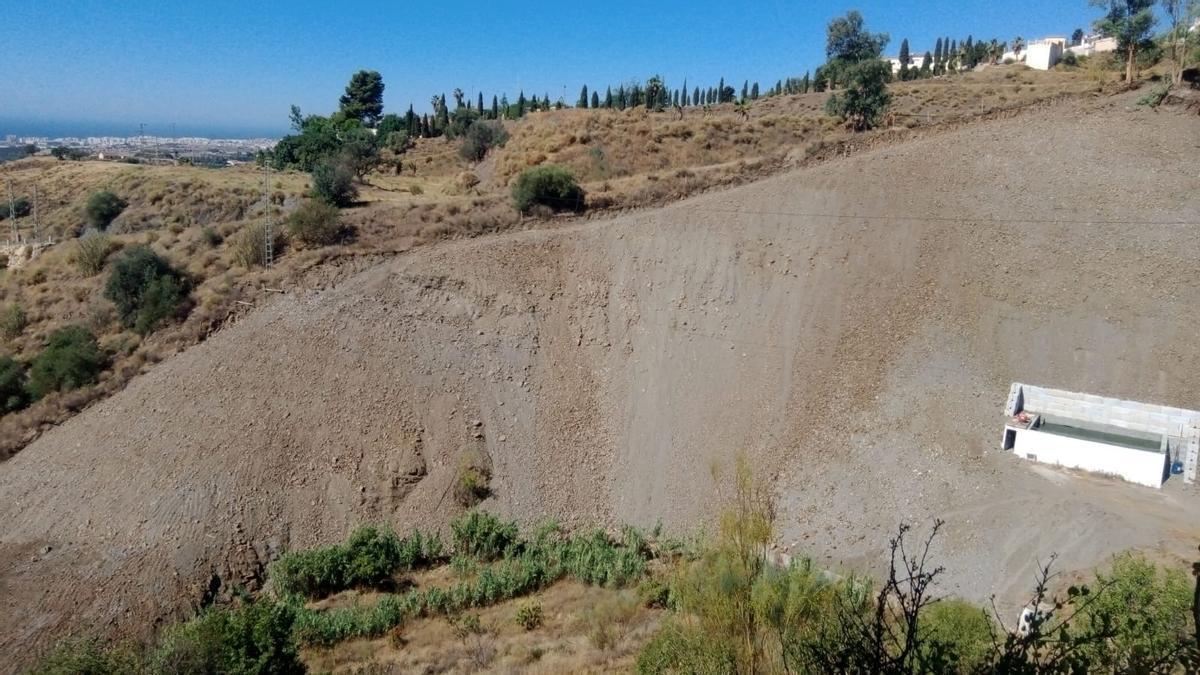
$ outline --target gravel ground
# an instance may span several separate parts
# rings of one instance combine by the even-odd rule
[[[126,390],[49,432],[0,468],[0,668],[7,672],[69,632],[140,636],[239,584],[254,586],[264,564],[282,549],[333,542],[362,520],[439,527],[461,510],[448,493],[463,457],[486,455],[495,473],[487,508],[530,522],[552,516],[568,524],[633,522],[687,532],[706,524],[721,493],[710,472],[744,451],[779,498],[779,546],[834,565],[877,570],[888,536],[902,519],[923,527],[939,515],[949,521],[936,553],[948,568],[941,591],[1014,605],[1030,586],[1035,563],[1056,551],[1063,571],[1087,568],[1128,546],[1184,558],[1200,538],[1200,497],[1176,483],[1157,491],[1037,468],[999,451],[1001,409],[1011,380],[1189,407],[1200,406],[1200,350],[1194,313],[1200,299],[1200,245],[1195,227],[1150,223],[1200,220],[1196,117],[1129,110],[1127,98],[1041,110],[880,149],[659,209],[549,230],[522,232],[429,246],[372,268],[332,288],[289,295],[133,381]]]

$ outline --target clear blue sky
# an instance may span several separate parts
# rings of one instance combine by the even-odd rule
[[[583,83],[595,88],[661,73],[671,87],[715,84],[722,76],[739,87],[744,79],[767,84],[811,69],[823,62],[824,28],[829,19],[850,9],[860,9],[870,29],[891,34],[890,54],[906,36],[915,51],[932,50],[936,36],[1001,38],[1067,35],[1076,27],[1087,29],[1099,12],[1082,0],[1029,3],[951,0],[837,2],[701,0],[650,3],[619,0],[604,2],[378,2],[207,0],[0,0],[0,70],[4,76],[4,93],[0,100],[0,133],[13,133],[18,120],[46,125],[81,122],[136,131],[137,123],[146,123],[148,132],[167,134],[175,121],[181,133],[221,130],[278,134],[286,131],[289,104],[296,103],[307,112],[331,112],[351,72],[363,68],[381,71],[386,84],[385,107],[399,113],[412,104],[428,110],[430,95],[461,87],[470,95],[526,92],[575,100]]]

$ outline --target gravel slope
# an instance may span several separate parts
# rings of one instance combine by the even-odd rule
[[[925,525],[936,515],[950,520],[938,554],[948,568],[942,591],[1013,604],[1030,584],[1034,564],[1057,551],[1063,570],[1086,568],[1129,545],[1187,556],[1200,534],[1200,497],[1176,484],[1160,492],[1035,468],[999,452],[1001,407],[1012,380],[1191,407],[1200,406],[1200,350],[1194,313],[1200,299],[1200,245],[1195,228],[1143,221],[1200,221],[1200,174],[1195,117],[1074,104],[924,138],[655,210],[552,230],[517,233],[424,247],[327,290],[287,296],[135,380],[126,390],[51,431],[0,468],[0,655],[15,666],[68,631],[145,635],[155,622],[182,615],[240,582],[250,584],[279,549],[331,542],[365,519],[406,527],[442,525],[460,510],[448,493],[463,453],[487,453],[495,474],[489,508],[529,521],[552,516],[568,523],[629,522],[688,530],[705,524],[720,493],[709,472],[744,451],[779,494],[779,545],[836,565],[877,566],[888,535],[902,518]]]

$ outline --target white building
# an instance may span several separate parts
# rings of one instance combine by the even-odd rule
[[[1068,47],[1066,50],[1078,56],[1090,56],[1097,53],[1104,53],[1116,51],[1117,47],[1117,42],[1116,38],[1110,37],[1104,37],[1097,35],[1090,35],[1084,37],[1080,44]]]
[[[914,54],[910,56],[909,69],[919,69],[924,67],[925,61],[925,57],[923,53],[921,54]],[[891,65],[893,76],[901,71],[901,62],[899,56],[895,57],[888,57],[888,60]],[[929,65],[932,67],[932,63]]]
[[[1137,484],[1159,488],[1165,480],[1173,461],[1183,461],[1185,481],[1194,481],[1200,448],[1200,412],[1015,383],[1011,387],[1005,410],[1006,420],[1002,448],[1025,459],[1115,476]]]
[[[1051,37],[1029,43],[1023,51],[1024,61],[1027,66],[1040,70],[1048,70],[1054,67],[1062,57],[1063,52],[1067,43],[1067,39],[1063,37]]]

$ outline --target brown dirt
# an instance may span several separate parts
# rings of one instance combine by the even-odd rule
[[[1200,159],[1184,140],[1196,137],[1193,116],[1128,110],[1130,99],[1096,105],[1070,104],[878,149],[663,208],[560,228],[449,242],[412,251],[328,289],[290,294],[138,377],[123,391],[50,431],[0,468],[0,652],[16,665],[70,631],[145,635],[156,621],[184,614],[219,586],[249,582],[279,549],[329,543],[363,520],[438,527],[459,511],[449,493],[462,454],[486,451],[494,470],[489,509],[527,521],[553,516],[568,524],[629,522],[685,531],[702,526],[713,505],[710,469],[744,450],[780,496],[780,545],[838,566],[877,567],[887,535],[900,520],[949,519],[938,553],[948,570],[943,591],[981,600],[994,592],[1011,604],[1030,585],[1032,565],[1056,550],[1065,570],[1089,567],[1127,546],[1186,557],[1200,535],[1200,497],[1173,484],[1161,492],[1040,470],[998,451],[1000,409],[1013,379],[1195,408],[1200,352],[1189,317],[1200,299],[1200,260],[1195,227],[1150,223],[1200,220],[1196,191]]]

